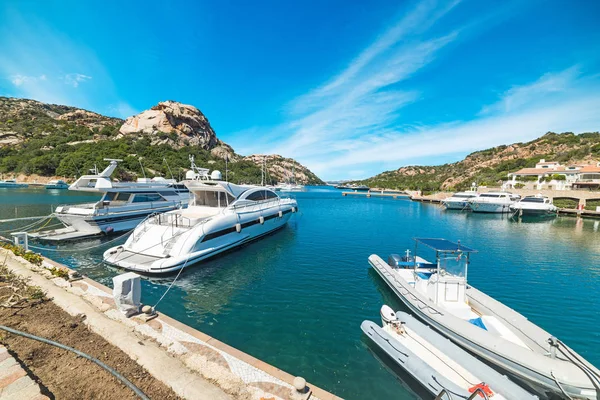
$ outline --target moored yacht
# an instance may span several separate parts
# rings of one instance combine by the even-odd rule
[[[469,200],[470,200],[479,196],[478,192],[472,191],[467,191],[463,192],[459,192],[455,193],[451,196],[443,200],[442,203],[446,209],[463,210],[469,209]]]
[[[45,186],[46,189],[67,189],[69,188],[69,184],[62,180],[50,180]]]
[[[31,237],[50,241],[73,240],[103,234],[111,234],[131,230],[150,214],[160,213],[173,210],[185,206],[189,198],[189,191],[184,185],[162,178],[140,179],[136,182],[115,182],[110,178],[120,160],[111,160],[108,167],[100,173],[82,176],[70,186],[69,190],[97,193],[102,196],[98,202],[70,205],[63,205],[56,207],[54,215],[66,226],[59,229],[30,233]]]
[[[600,398],[600,371],[565,344],[514,310],[466,283],[470,255],[476,251],[461,244],[442,239],[417,238],[414,256],[408,250],[404,257],[392,254],[385,263],[378,255],[370,255],[368,262],[414,315],[455,343],[485,360],[544,398],[553,397],[596,400]],[[435,262],[430,262],[416,254],[419,247],[424,247],[435,254]]]
[[[519,216],[540,216],[557,215],[558,207],[556,207],[548,197],[539,194],[534,196],[527,196],[510,206],[510,211]]]
[[[24,183],[20,183],[15,180],[17,179],[9,179],[5,180],[0,180],[0,188],[21,188],[28,187],[28,184]]]
[[[482,193],[475,197],[468,200],[469,206],[473,212],[480,213],[508,213],[510,210],[510,206],[519,200],[520,196],[508,192],[496,191],[490,191],[492,192]]]
[[[266,187],[237,185],[222,181],[218,171],[213,171],[211,179],[185,181],[191,195],[188,207],[148,218],[135,229],[133,233],[123,245],[111,248],[104,253],[104,259],[107,263],[130,270],[150,274],[162,274],[172,272],[259,238],[283,227],[298,207],[294,199],[282,198]]]

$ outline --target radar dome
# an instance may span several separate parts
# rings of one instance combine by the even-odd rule
[[[186,173],[186,180],[194,180],[196,176],[196,173],[194,171],[190,170],[189,169]]]
[[[211,174],[211,179],[214,180],[222,180],[222,175],[220,171],[216,170],[213,170]]]

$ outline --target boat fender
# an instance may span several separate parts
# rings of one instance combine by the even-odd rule
[[[280,211],[278,213],[279,218],[282,218],[283,217],[283,213],[284,212]]]
[[[239,224],[238,222],[235,226],[236,232],[240,233],[242,229],[240,222]]]
[[[105,232],[108,233],[112,233],[114,230],[115,229],[111,226],[110,226],[106,228]]]
[[[293,212],[291,213],[296,213],[297,210],[296,207],[292,207],[291,211]]]
[[[259,222],[261,225],[264,224],[264,217],[262,216],[259,217]]]

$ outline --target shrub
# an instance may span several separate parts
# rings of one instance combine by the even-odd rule
[[[526,186],[522,183],[518,183],[514,185],[514,188],[519,189],[521,189],[525,187]]]

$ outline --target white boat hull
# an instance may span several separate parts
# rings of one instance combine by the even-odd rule
[[[283,227],[297,209],[296,203],[291,202],[270,209],[222,215],[201,225],[188,229],[181,227],[175,230],[171,227],[160,225],[153,225],[153,221],[146,221],[147,226],[140,225],[124,245],[111,248],[104,253],[104,260],[109,264],[129,270],[149,274],[163,274],[172,272],[214,256],[223,252],[245,244],[275,231]],[[136,241],[136,232],[138,228],[145,239]],[[176,215],[168,212],[165,216]]]
[[[476,213],[510,213],[510,207],[512,203],[507,203],[475,202],[471,202],[470,205],[471,210]]]

